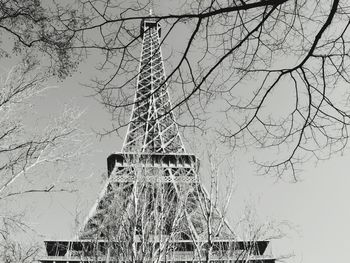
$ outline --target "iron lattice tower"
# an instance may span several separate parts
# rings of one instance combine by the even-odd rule
[[[248,241],[239,241],[217,209],[213,207],[204,188],[199,183],[197,174],[199,165],[198,159],[193,155],[186,153],[173,113],[168,91],[160,45],[160,26],[155,18],[150,17],[141,22],[142,48],[136,92],[131,116],[121,153],[113,153],[107,158],[108,172],[108,179],[100,196],[87,218],[76,238],[72,240],[46,241],[47,257],[39,260],[44,263],[53,262],[214,262],[258,262],[271,263],[276,261],[271,257],[263,255],[269,241],[252,240]]]

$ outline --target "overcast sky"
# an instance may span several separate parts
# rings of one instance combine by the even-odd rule
[[[347,259],[347,251],[350,246],[350,213],[348,207],[350,179],[348,169],[350,154],[319,163],[316,167],[312,164],[305,164],[304,169],[300,174],[300,181],[293,183],[283,181],[271,176],[260,176],[255,172],[256,167],[251,163],[251,152],[238,152],[232,157],[233,163],[236,189],[231,201],[228,216],[229,221],[233,224],[241,218],[245,204],[255,209],[260,222],[271,221],[285,231],[287,236],[281,239],[273,241],[270,245],[275,255],[296,254],[286,262],[310,262],[327,263],[331,261],[339,261]],[[122,140],[116,135],[112,135],[93,142],[93,153],[81,160],[81,167],[66,171],[62,178],[74,177],[80,179],[78,192],[73,194],[63,193],[47,195],[37,195],[27,196],[21,200],[23,206],[27,206],[28,216],[28,223],[41,235],[41,239],[65,239],[72,238],[76,229],[75,220],[76,215],[81,220],[85,217],[98,196],[103,184],[102,174],[106,174],[106,158],[110,153],[120,151],[122,146]],[[64,102],[74,102],[80,107],[86,109],[82,121],[86,128],[98,129],[109,125],[109,116],[94,99],[83,97],[90,92],[80,86],[76,77],[59,84],[61,88],[49,91],[42,103],[47,107],[58,106]],[[205,139],[201,140],[197,136],[194,145],[204,143]],[[203,152],[194,152],[198,157],[202,157]],[[78,170],[78,174],[68,174]],[[290,225],[292,229],[285,226]]]
[[[272,241],[270,245],[274,254],[280,256],[291,254],[296,256],[286,259],[286,262],[316,262],[320,263],[337,262],[345,262],[348,257],[347,253],[350,248],[350,211],[348,207],[350,179],[348,169],[350,158],[349,153],[315,165],[306,163],[297,183],[292,183],[269,176],[257,176],[256,168],[251,162],[252,152],[238,151],[231,156],[234,172],[236,189],[231,201],[227,220],[233,224],[241,217],[246,204],[255,208],[260,222],[272,221],[282,229],[286,231],[286,237]],[[76,229],[75,222],[76,216],[81,221],[87,214],[97,197],[103,185],[103,176],[106,172],[106,159],[109,154],[121,150],[123,140],[116,135],[112,135],[92,141],[92,150],[90,154],[81,160],[81,166],[64,171],[63,179],[71,177],[80,178],[78,191],[72,194],[64,193],[45,195],[28,195],[16,201],[16,207],[20,210],[26,207],[28,224],[39,234],[38,240],[51,239],[68,239],[73,237]],[[91,131],[110,127],[110,117],[103,107],[95,100],[87,96],[92,92],[80,84],[97,72],[93,71],[92,58],[84,63],[72,77],[60,83],[52,83],[60,88],[48,90],[44,96],[35,102],[38,110],[43,113],[58,112],[63,103],[75,104],[86,112],[81,118],[82,126],[87,130]],[[203,146],[207,138],[193,138],[192,145],[184,145],[199,157],[203,155]],[[7,64],[0,65],[3,71],[9,70],[11,65]],[[165,3],[155,7],[164,10],[169,7]]]

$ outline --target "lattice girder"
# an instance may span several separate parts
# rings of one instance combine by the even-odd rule
[[[171,109],[171,105],[166,83],[165,82],[166,78],[159,41],[158,27],[150,27],[144,33],[140,66],[140,70],[137,81],[137,87],[133,109],[125,141],[124,140],[123,151],[128,152],[146,152],[169,153],[183,153],[185,150],[179,134],[178,128]]]
[[[203,207],[207,201],[206,196],[198,181],[194,170],[190,168],[178,168],[146,166],[131,166],[118,167],[111,175],[107,190],[103,197],[99,202],[94,213],[90,218],[82,232],[80,239],[97,239],[106,238],[107,234],[104,231],[115,227],[116,225],[125,227],[133,224],[140,228],[145,225],[155,222],[155,216],[149,216],[152,214],[160,214],[156,211],[149,211],[144,214],[143,207],[154,202],[159,202],[163,204],[162,210],[161,214],[165,221],[174,222],[174,214],[177,213],[178,224],[170,228],[169,224],[162,226],[169,230],[161,234],[166,235],[180,235],[182,239],[188,239],[194,236],[201,239],[206,239],[207,220],[204,216]],[[221,224],[222,226],[221,231],[217,233],[216,238],[224,238],[235,236],[226,223],[222,219],[221,215],[215,210],[211,218],[212,229],[216,229]],[[162,194],[159,200],[157,194],[150,196],[148,200],[140,199],[141,196],[148,191],[161,192]],[[142,213],[138,215],[147,221],[139,223],[137,213]],[[164,211],[165,208],[172,210],[167,212]],[[158,229],[162,229],[161,225],[157,225]],[[128,220],[123,217],[128,214]],[[174,196],[171,200],[167,196]],[[153,206],[155,210],[161,208]],[[178,231],[173,231],[175,226]]]
[[[108,178],[103,190],[82,227],[77,240],[69,241],[46,241],[47,258],[39,260],[43,263],[56,262],[173,262],[203,262],[208,261],[207,249],[210,244],[214,252],[211,256],[212,261],[228,262],[275,263],[273,257],[261,256],[265,251],[268,241],[243,242],[238,240],[216,207],[206,208],[212,204],[198,179],[199,161],[195,156],[186,153],[173,113],[167,86],[159,39],[160,27],[154,17],[144,20],[141,27],[143,35],[142,50],[133,109],[121,153],[112,154],[107,158]]]

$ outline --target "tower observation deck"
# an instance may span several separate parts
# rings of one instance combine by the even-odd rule
[[[275,258],[264,254],[269,242],[265,240],[238,240],[235,234],[216,208],[212,205],[205,190],[198,181],[199,160],[193,155],[186,152],[173,114],[167,86],[160,44],[161,28],[155,18],[150,17],[141,22],[142,49],[132,112],[121,152],[112,154],[107,158],[108,178],[101,194],[75,239],[45,241],[47,255],[39,261],[44,263],[55,262],[206,262],[250,262],[275,263]]]

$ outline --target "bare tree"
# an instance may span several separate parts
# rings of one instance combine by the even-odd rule
[[[168,168],[157,165],[153,166],[153,160],[144,155],[137,156],[125,154],[122,162],[111,171],[103,191],[82,227],[77,240],[52,242],[48,245],[49,256],[60,256],[67,260],[71,259],[84,261],[88,260],[112,262],[117,261],[142,262],[157,262],[190,261],[211,262],[215,260],[238,262],[253,260],[274,260],[268,256],[263,255],[268,242],[266,236],[262,239],[259,231],[248,240],[239,240],[237,236],[230,228],[225,219],[226,213],[233,188],[231,184],[227,187],[229,191],[222,200],[219,192],[218,179],[222,174],[217,163],[211,159],[210,180],[209,192],[205,190],[200,181],[196,180],[190,182],[181,180],[181,175],[173,176]],[[232,174],[228,174],[227,180],[232,180]],[[178,167],[171,170],[187,170]],[[210,159],[214,154],[210,153]]]
[[[127,2],[104,0],[81,0],[70,7],[77,12],[69,19],[61,19],[63,25],[74,37],[73,48],[102,54],[101,63],[98,67],[101,76],[88,85],[96,91],[96,95],[114,115],[116,122],[113,131],[126,125],[125,114],[133,104],[133,86],[136,79],[141,37],[140,22],[149,16],[148,9],[156,9],[152,17],[163,25],[162,40],[163,46],[172,45],[168,61],[168,75],[166,82],[173,83],[172,93],[176,100],[171,111],[177,110],[179,114],[184,114],[184,123],[191,119],[193,125],[182,125],[203,129],[210,127],[213,122],[205,122],[215,116],[218,136],[231,147],[246,147],[252,144],[265,149],[270,153],[276,153],[272,159],[258,162],[264,173],[272,172],[281,177],[286,171],[295,177],[300,164],[309,159],[321,160],[343,151],[347,144],[349,122],[347,92],[346,88],[349,83],[348,69],[349,38],[349,14],[347,1],[306,0],[226,1],[222,0],[192,1],[181,0],[172,12],[164,11],[156,4],[148,1]],[[65,8],[57,9],[56,17],[63,17]],[[181,37],[181,41],[173,41]]]
[[[47,4],[39,0],[0,0],[0,33],[2,40],[0,44],[0,58],[6,57],[10,57],[21,54],[36,54],[42,56],[44,55],[47,60],[51,75],[55,75],[61,78],[68,76],[77,65],[79,61],[75,55],[77,55],[74,50],[70,49],[72,37],[66,29],[59,26],[57,18],[52,14],[51,10],[55,5],[54,1]],[[66,10],[67,16],[75,11]],[[69,24],[74,26],[74,20],[70,20]],[[63,22],[65,18],[64,14],[60,18]]]
[[[164,173],[167,169],[137,165],[140,156],[127,161],[133,165],[123,169],[108,179],[102,195],[89,215],[79,234],[79,239],[88,241],[95,240],[95,249],[89,249],[72,252],[72,256],[97,258],[103,257],[121,261],[127,260],[133,262],[148,261],[159,262],[171,256],[172,242],[177,239],[181,239],[182,232],[188,232],[188,228],[184,226],[184,219],[185,204],[187,197],[185,183],[182,187],[180,195],[180,185],[174,187],[172,182],[164,182]],[[142,161],[145,162],[144,155]],[[99,242],[104,244],[99,246]]]
[[[56,190],[54,181],[43,188],[20,188],[16,182],[25,176],[29,176],[35,168],[50,164],[57,164],[67,162],[81,155],[87,146],[85,143],[86,135],[79,128],[77,120],[83,112],[69,108],[64,109],[62,115],[51,119],[51,123],[47,124],[41,124],[43,127],[33,127],[25,122],[25,118],[32,118],[31,123],[36,121],[31,112],[30,100],[43,94],[49,87],[44,84],[45,79],[46,81],[45,72],[29,59],[28,61],[14,67],[10,71],[2,76],[1,85],[0,110],[1,114],[0,121],[1,125],[0,132],[0,140],[1,144],[0,151],[0,200],[20,194],[34,192],[47,192]]]
[[[197,244],[197,250],[201,252],[204,248],[204,252],[205,262],[211,262],[211,256],[220,250],[216,244],[216,251],[214,252],[215,241],[223,237],[222,236],[230,238],[229,235],[231,232],[231,239],[234,235],[234,233],[229,227],[226,221],[226,213],[234,190],[233,185],[233,168],[229,169],[231,173],[224,176],[220,170],[220,164],[216,157],[217,157],[216,147],[213,149],[207,151],[210,170],[209,171],[210,180],[209,191],[206,190],[201,183],[197,190],[197,194],[200,198],[198,199],[201,211],[202,212],[205,224],[205,232],[204,237],[205,243]],[[226,181],[227,186],[225,191],[219,190],[219,177],[223,177]],[[220,192],[224,192],[224,196],[220,196]],[[243,259],[247,259],[243,257],[238,257],[237,259]],[[230,253],[226,251],[228,257]],[[201,253],[199,253],[199,257],[201,257]]]
[[[27,225],[24,224],[22,219],[20,215],[12,216],[8,216],[0,215],[1,221],[0,226],[0,261],[6,263],[16,263],[14,262],[27,263],[34,262],[35,258],[38,254],[39,250],[39,245],[35,243],[31,244],[22,244],[18,242],[13,238],[13,234],[22,231],[30,231]]]
[[[1,47],[3,56],[12,53],[39,52],[48,56],[52,73],[62,77],[69,75],[77,66],[83,56],[101,54],[98,66],[99,76],[87,85],[94,88],[96,97],[110,110],[116,121],[111,131],[118,131],[127,124],[127,113],[133,105],[133,87],[136,81],[141,37],[140,22],[149,16],[148,9],[154,9],[153,18],[163,25],[162,42],[168,56],[168,76],[165,82],[173,83],[172,95],[176,98],[172,110],[183,116],[180,126],[203,130],[215,126],[220,139],[232,148],[256,145],[274,156],[268,160],[260,159],[258,163],[263,173],[271,172],[280,176],[289,171],[294,178],[303,161],[326,159],[346,149],[348,134],[348,94],[346,88],[349,84],[348,67],[348,21],[349,15],[346,1],[306,0],[229,1],[219,0],[195,1],[180,0],[172,12],[163,11],[159,4],[148,1],[127,2],[106,0],[79,0],[67,6],[54,1],[44,5],[38,0],[0,1],[0,32],[14,41],[12,50],[5,42]],[[182,41],[173,41],[179,38],[180,31]]]
[[[192,235],[192,241],[196,248],[195,253],[196,259],[202,262],[211,262],[215,261],[230,262],[246,262],[257,260],[265,261],[263,260],[274,260],[269,252],[265,253],[265,250],[270,240],[283,237],[280,227],[276,223],[268,222],[258,223],[252,216],[251,210],[246,209],[242,214],[238,224],[234,225],[227,222],[227,214],[231,199],[234,194],[234,184],[233,180],[234,176],[233,168],[222,162],[225,160],[217,154],[218,149],[213,145],[215,147],[209,147],[207,154],[208,164],[209,168],[205,168],[202,170],[208,170],[207,174],[209,181],[205,185],[202,181],[195,190],[198,196],[197,200],[202,221],[202,225],[203,231],[199,239]],[[204,187],[209,183],[208,188]],[[245,236],[240,236],[242,232]],[[232,222],[239,218],[235,218]],[[278,237],[276,233],[280,234]]]
[[[33,105],[33,100],[40,98],[45,98],[45,91],[50,88],[46,83],[47,75],[43,68],[39,67],[32,58],[24,59],[24,62],[13,67],[7,72],[1,75],[0,84],[0,220],[0,261],[7,262],[31,262],[40,250],[36,244],[31,245],[27,242],[18,242],[17,232],[23,236],[28,231],[30,236],[35,234],[30,227],[30,223],[26,222],[24,213],[20,207],[10,209],[11,205],[25,195],[66,191],[74,191],[74,182],[77,178],[63,178],[70,183],[61,182],[58,168],[68,167],[86,153],[89,146],[88,141],[89,135],[79,127],[79,119],[82,113],[79,109],[68,106],[63,109],[59,116],[53,117],[47,122],[37,119]],[[45,169],[49,170],[55,168],[55,174],[51,176],[45,173]],[[38,118],[43,117],[42,114],[37,114]]]
[[[349,85],[348,66],[348,21],[349,15],[346,1],[306,0],[229,1],[219,0],[195,1],[180,0],[172,12],[163,11],[159,4],[148,1],[127,2],[106,0],[79,0],[67,6],[55,1],[45,4],[38,0],[14,1],[0,1],[0,32],[5,40],[1,46],[3,56],[18,53],[38,52],[49,57],[50,73],[63,77],[69,75],[77,66],[83,56],[100,53],[99,76],[89,84],[96,92],[96,96],[113,114],[116,122],[110,131],[118,131],[127,124],[127,113],[134,102],[132,89],[136,80],[141,38],[140,22],[149,16],[148,9],[154,9],[153,18],[163,24],[162,43],[165,48],[170,44],[172,49],[168,50],[168,76],[166,81],[173,84],[172,95],[176,98],[172,110],[183,116],[180,126],[203,130],[215,126],[220,139],[232,148],[256,145],[274,156],[268,160],[258,160],[262,173],[272,172],[280,176],[289,171],[294,178],[297,171],[305,160],[324,160],[345,149],[348,141],[347,131],[349,122],[347,85]],[[180,31],[182,41],[173,41],[179,38]]]

